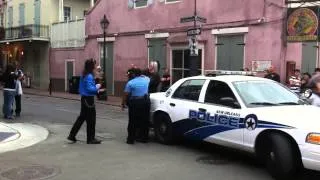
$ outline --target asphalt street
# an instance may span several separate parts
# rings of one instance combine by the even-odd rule
[[[127,145],[125,142],[126,138],[127,112],[122,112],[120,108],[104,105],[97,104],[97,136],[104,141],[101,145],[87,145],[85,142],[85,124],[77,138],[83,141],[75,144],[69,144],[66,139],[72,124],[79,114],[80,102],[72,100],[26,95],[24,94],[21,118],[14,120],[16,122],[30,123],[40,125],[48,129],[50,133],[48,139],[38,144],[31,147],[11,152],[0,154],[0,180],[30,180],[34,179],[73,180],[123,180],[127,179],[134,180],[197,180],[221,180],[268,180],[272,179],[264,168],[256,163],[255,159],[246,154],[239,152],[225,149],[217,146],[201,143],[184,142],[171,146],[162,145],[155,142],[151,142],[147,144],[136,143],[135,145]],[[320,178],[319,174],[314,172],[305,171],[300,179],[306,179],[311,180]],[[0,100],[2,104],[2,95]]]

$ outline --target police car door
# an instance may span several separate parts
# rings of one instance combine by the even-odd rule
[[[206,81],[207,80],[201,79],[188,79],[183,82],[173,93],[173,94],[169,100],[168,105],[168,111],[170,115],[173,125],[174,130],[175,128],[175,133],[182,135],[192,129],[196,127],[196,123],[195,125],[189,118],[189,113],[190,107],[195,107],[199,106],[199,99],[202,89],[203,91],[203,86]]]
[[[210,80],[206,85],[205,93],[202,94],[200,98],[200,102],[202,102],[197,110],[202,116],[197,115],[197,120],[203,122],[203,128],[198,129],[198,133],[202,134],[203,140],[206,141],[232,147],[241,147],[243,143],[243,131],[240,127],[241,108],[239,103],[234,93],[228,84],[222,81]]]

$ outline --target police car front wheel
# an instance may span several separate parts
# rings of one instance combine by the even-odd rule
[[[170,118],[167,114],[161,113],[160,113],[156,115],[155,120],[155,125],[154,129],[156,138],[160,143],[165,144],[172,144],[173,142],[173,136],[172,123]]]
[[[290,141],[290,140],[283,135],[278,133],[272,133],[271,135],[270,133],[268,140],[269,148],[266,149],[265,153],[266,157],[265,157],[267,168],[269,172],[276,179],[286,179],[293,178],[296,174],[299,169],[301,164],[300,161],[299,154],[296,150],[296,147]]]

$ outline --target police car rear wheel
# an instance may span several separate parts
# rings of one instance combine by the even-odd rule
[[[268,149],[265,153],[266,157],[266,162],[267,168],[271,175],[276,179],[288,179],[293,178],[296,174],[297,170],[299,170],[299,156],[290,140],[283,135],[278,133],[271,133],[268,138],[269,142],[269,146],[270,145]]]
[[[172,124],[170,119],[167,114],[161,113],[156,116],[155,127],[154,127],[156,139],[161,143],[164,144],[171,144],[173,143],[173,139]]]

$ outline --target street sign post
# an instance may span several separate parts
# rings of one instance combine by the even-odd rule
[[[187,36],[194,36],[202,34],[201,33],[201,29],[199,28],[191,28],[193,29],[189,29],[187,32]]]

